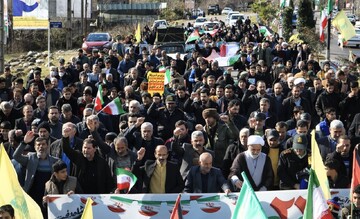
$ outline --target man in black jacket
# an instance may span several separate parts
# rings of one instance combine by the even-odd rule
[[[83,188],[84,194],[102,194],[109,193],[115,190],[115,183],[111,175],[110,168],[105,160],[95,153],[96,149],[94,139],[86,138],[83,143],[82,152],[76,151],[70,147],[70,142],[69,138],[71,130],[70,128],[65,128],[63,131],[62,143],[63,145],[63,150],[67,157],[76,165],[79,170],[77,177],[82,188]]]
[[[220,169],[213,167],[212,164],[213,158],[211,154],[207,152],[200,154],[199,161],[199,166],[193,166],[190,170],[186,180],[185,187],[184,191],[190,193],[217,193],[221,191],[225,192],[226,194],[230,194],[230,189],[228,184],[226,180],[222,174]]]

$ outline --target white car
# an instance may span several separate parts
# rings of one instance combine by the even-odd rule
[[[348,14],[346,15],[350,22],[354,25],[356,22],[356,16],[352,14]]]
[[[360,47],[360,29],[358,28],[355,29],[356,35],[347,41],[343,43],[343,46],[352,47]],[[342,42],[342,38],[340,34],[338,36],[338,45],[340,46]]]
[[[194,27],[202,27],[202,26],[207,20],[207,19],[203,17],[199,17],[195,20]]]
[[[155,20],[152,26],[152,29],[158,28],[160,29],[164,29],[168,27],[169,25],[166,20]]]
[[[240,19],[244,22],[243,23],[245,22],[245,18],[243,14],[235,14],[231,15],[231,16],[229,20],[228,26],[233,27],[231,26],[236,26],[236,21],[237,23],[238,19]]]
[[[227,13],[234,11],[229,7],[224,7],[224,8],[221,13],[222,14],[229,14]]]
[[[238,11],[232,11],[228,13],[226,19],[225,18],[225,23],[227,23],[228,25],[231,15],[236,14],[240,14],[240,12]]]
[[[204,30],[206,27],[210,30],[211,30],[215,29],[213,28],[217,26],[217,28],[219,28],[221,24],[219,23],[221,22],[215,21],[207,21],[203,23]]]

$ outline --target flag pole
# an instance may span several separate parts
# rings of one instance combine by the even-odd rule
[[[327,46],[326,55],[326,59],[330,61],[330,50],[331,34],[331,13],[329,13],[328,16],[327,31]]]

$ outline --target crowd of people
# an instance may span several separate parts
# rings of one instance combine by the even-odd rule
[[[107,51],[92,50],[92,54],[86,54],[79,48],[77,56],[67,62],[63,59],[48,72],[40,68],[34,68],[25,79],[13,76],[10,67],[6,67],[4,74],[0,76],[0,141],[5,148],[17,172],[20,183],[28,194],[42,207],[46,218],[47,194],[58,194],[157,193],[199,193],[234,192],[240,190],[243,182],[241,172],[245,172],[255,191],[306,189],[309,175],[311,148],[311,131],[315,128],[317,142],[325,165],[331,188],[348,188],[350,184],[353,153],[359,142],[360,136],[359,65],[344,65],[334,69],[327,60],[320,65],[307,44],[290,45],[277,35],[265,37],[250,20],[229,29],[223,29],[214,36],[205,34],[195,42],[195,49],[187,59],[183,60],[179,54],[172,58],[158,47],[140,48],[133,42],[132,36],[118,37],[111,50]],[[219,42],[240,42],[239,58],[233,66],[222,68],[217,61],[205,59],[214,51],[219,51]],[[169,69],[172,77],[163,94],[147,92],[147,72],[156,72],[162,68]],[[103,107],[116,98],[120,98],[126,113],[121,115],[109,115],[94,109],[94,101],[101,84],[104,103]],[[116,168],[127,169],[137,176],[138,182],[129,192],[116,189]]]

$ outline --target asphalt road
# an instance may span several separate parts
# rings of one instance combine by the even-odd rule
[[[360,48],[351,47],[347,47],[341,48],[337,45],[338,40],[338,36],[336,34],[332,34],[330,46],[330,59],[338,62],[344,59],[348,59],[349,55],[349,53],[350,49],[353,53],[358,54],[359,57],[360,55]],[[220,20],[226,21],[225,20],[227,16],[228,15],[206,15],[207,20],[208,19],[217,17]],[[239,12],[246,16],[250,16],[251,17],[256,16],[256,13],[254,13],[247,11],[249,12]],[[326,48],[322,53],[324,56],[325,58],[326,56]],[[190,20],[191,23],[193,23],[196,21],[194,20]]]
[[[340,48],[338,45],[338,36],[333,34],[332,35],[330,46],[330,59],[333,60],[338,60],[338,61],[345,58],[346,59],[348,59],[349,55],[349,51],[351,51],[355,54],[359,54],[357,55],[360,56],[360,48],[352,47],[348,47]],[[324,50],[323,52],[324,56],[326,54],[326,50]]]

